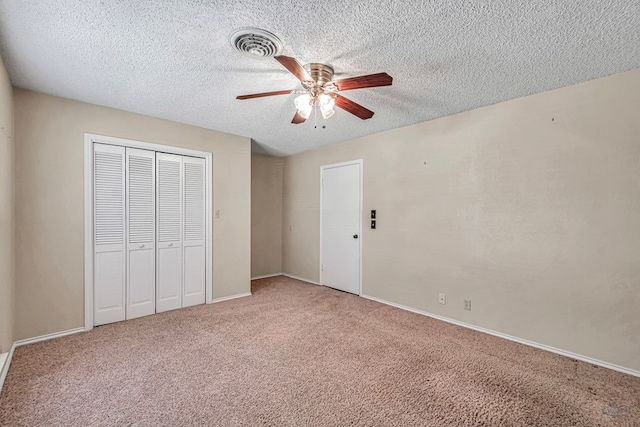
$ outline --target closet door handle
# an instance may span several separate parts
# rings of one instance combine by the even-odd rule
[[[138,247],[141,249],[145,247],[145,246],[146,245],[142,244]]]
[[[168,245],[169,247],[173,246],[173,243],[169,243]]]

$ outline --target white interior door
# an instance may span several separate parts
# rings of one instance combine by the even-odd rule
[[[155,267],[156,261],[155,238],[155,152],[141,149],[126,148],[127,172],[126,176],[127,220],[127,303],[126,318],[131,319],[155,313],[156,300]]]
[[[355,294],[360,294],[361,230],[361,182],[362,160],[335,165],[323,166],[321,176],[322,183],[321,198],[321,284]]]
[[[99,144],[94,144],[94,193],[93,197],[94,209],[94,325],[98,325],[125,320],[125,182],[125,148],[121,147]]]
[[[160,312],[175,309],[182,307],[182,183],[183,169],[182,156],[157,152],[156,157],[157,189],[157,224],[156,311]]]
[[[205,233],[205,160],[201,158],[183,157],[184,183],[183,192],[184,202],[183,231],[183,287],[182,306],[185,307],[205,303],[206,296],[205,291],[206,256]]]

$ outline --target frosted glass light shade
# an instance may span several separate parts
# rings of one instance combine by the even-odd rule
[[[311,98],[310,94],[302,94],[295,99],[294,103],[296,108],[299,115],[305,119],[307,119],[312,111]]]
[[[323,118],[326,119],[330,118],[334,114],[335,98],[327,94],[323,94],[318,97],[318,102],[320,106],[321,113]]]
[[[330,118],[334,113],[334,112],[333,108],[330,108],[325,105],[322,105],[320,109],[321,109],[321,113],[323,118],[326,119]]]

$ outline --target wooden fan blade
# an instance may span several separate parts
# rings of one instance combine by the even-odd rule
[[[246,95],[238,96],[235,98],[239,100],[252,99],[261,97],[265,97],[279,95],[291,94],[293,90],[284,90],[280,91],[277,91],[261,93],[252,94]]]
[[[375,113],[356,103],[340,95],[337,95],[335,101],[336,106],[343,109],[356,116],[363,120],[366,120],[372,117]]]
[[[302,117],[297,111],[291,123],[294,124],[299,124],[305,122],[306,118]]]
[[[310,81],[314,80],[311,77],[298,61],[294,58],[286,56],[275,56],[275,59],[279,62],[289,71],[293,74],[301,81]]]
[[[386,73],[379,73],[368,75],[355,77],[334,81],[334,83],[338,88],[341,91],[364,88],[384,86],[388,86],[392,85],[393,78]]]

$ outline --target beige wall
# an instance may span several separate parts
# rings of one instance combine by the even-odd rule
[[[83,272],[84,255],[83,214],[84,205],[83,180],[84,133],[92,133],[213,152],[213,210],[220,210],[220,218],[214,219],[213,297],[218,298],[250,291],[250,139],[158,119],[23,90],[15,89],[14,94],[15,115],[16,225],[16,276],[15,339],[21,339],[83,326],[84,295]]]
[[[319,280],[319,166],[359,158],[364,159],[364,220],[370,209],[378,209],[378,230],[363,229],[363,290],[365,294],[640,371],[640,150],[640,70],[617,75],[355,140],[350,142],[286,158],[284,185],[283,271],[315,281]],[[439,291],[447,294],[447,305],[437,304]],[[463,299],[472,299],[472,311],[463,311]]]
[[[2,60],[0,58],[0,353],[9,351],[12,344],[14,285],[14,172],[13,159],[14,155],[13,132],[13,109],[12,86]]]
[[[251,217],[251,276],[254,277],[278,273],[282,272],[282,201],[283,171],[284,159],[275,157],[252,154],[251,177],[252,206]]]

